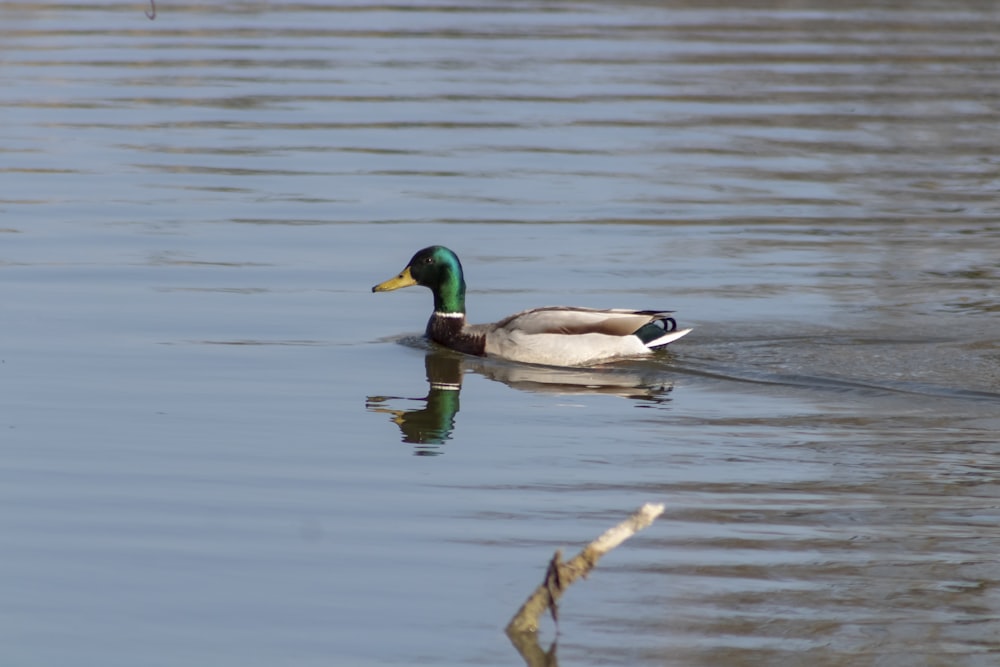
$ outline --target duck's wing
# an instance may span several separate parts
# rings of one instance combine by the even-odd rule
[[[630,336],[644,326],[658,320],[669,318],[670,311],[642,311],[619,309],[604,310],[585,308],[556,306],[532,309],[515,314],[493,325],[495,330],[514,331],[529,335],[538,334],[550,334],[577,335],[594,333],[612,336]]]

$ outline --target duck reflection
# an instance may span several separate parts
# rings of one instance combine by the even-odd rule
[[[400,427],[403,442],[419,445],[415,453],[419,455],[434,455],[440,453],[435,448],[450,439],[454,428],[455,416],[459,410],[459,398],[463,373],[461,356],[453,353],[431,351],[425,357],[426,376],[430,387],[426,398],[410,399],[391,396],[369,396],[365,406],[373,412],[389,414],[393,422]],[[422,407],[406,410],[386,408],[387,401],[406,400],[422,403]]]
[[[641,369],[618,366],[579,369],[535,366],[468,356],[437,347],[425,354],[425,368],[429,391],[425,398],[408,398],[396,396],[368,396],[366,406],[369,411],[390,415],[392,421],[400,427],[403,442],[417,445],[415,455],[436,455],[442,453],[440,447],[453,437],[463,377],[466,372],[471,372],[520,390],[558,394],[606,394],[644,401],[645,406],[668,402],[673,383],[662,381],[662,368],[657,372],[647,364]],[[388,405],[400,401],[416,403],[418,407],[399,409]]]

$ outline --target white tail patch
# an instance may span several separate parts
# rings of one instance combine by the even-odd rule
[[[667,332],[664,335],[644,344],[651,349],[664,346],[679,339],[692,331],[691,327],[686,329]],[[658,321],[656,324],[660,324]]]

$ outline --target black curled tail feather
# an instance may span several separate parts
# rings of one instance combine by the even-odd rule
[[[659,311],[646,311],[648,314],[658,316],[653,321],[641,327],[632,334],[636,336],[644,343],[649,343],[661,337],[666,333],[675,332],[678,328],[676,320],[667,314]]]

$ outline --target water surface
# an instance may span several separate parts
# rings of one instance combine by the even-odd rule
[[[422,3],[411,5],[160,2],[155,22],[142,17],[142,2],[29,3],[1,7],[0,272],[4,324],[0,338],[0,591],[0,659],[17,665],[299,665],[524,664],[500,630],[540,578],[555,548],[573,552],[646,501],[666,503],[666,514],[571,589],[561,608],[558,657],[562,665],[991,665],[1000,651],[998,447],[1000,420],[998,136],[998,15],[990,3],[771,3],[752,9],[728,3]],[[487,322],[532,305],[669,308],[695,332],[657,357],[573,372],[462,358],[420,341],[431,298],[420,289],[372,296],[370,286],[399,271],[414,251],[433,242],[451,245],[468,269],[470,319]]]

